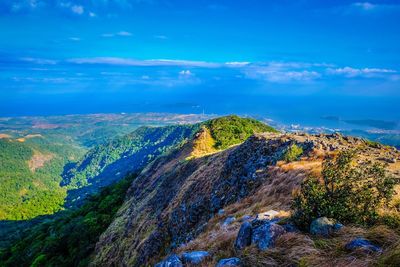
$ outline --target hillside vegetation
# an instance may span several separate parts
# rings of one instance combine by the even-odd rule
[[[215,148],[220,149],[225,149],[233,145],[238,144],[244,141],[252,135],[256,133],[269,132],[277,132],[275,129],[257,120],[249,118],[244,119],[234,115],[213,119],[205,123],[211,132],[211,134],[215,141]]]
[[[93,197],[89,197],[83,206],[75,211],[64,211],[56,215],[54,219],[49,219],[23,234],[21,239],[3,251],[0,258],[6,266],[76,266],[86,266],[91,260],[90,256],[100,235],[111,222],[115,213],[125,197],[125,191],[136,176],[132,175],[127,178],[120,178],[125,173],[142,168],[149,162],[159,156],[163,157],[171,157],[188,147],[188,151],[197,152],[195,156],[204,157],[205,154],[217,152],[216,142],[210,133],[213,128],[218,140],[224,140],[222,144],[234,145],[245,140],[251,134],[265,129],[275,131],[272,129],[252,120],[232,116],[220,119],[216,122],[212,121],[191,125],[170,126],[162,127],[141,127],[130,134],[94,148],[88,152],[76,166],[69,170],[70,175],[73,171],[77,172],[70,176],[71,180],[63,180],[68,183],[68,187],[83,187],[88,184],[97,182],[104,185],[103,179],[107,182],[122,180],[114,185],[109,186]],[[227,124],[231,120],[233,126],[225,134],[222,125]],[[79,179],[78,173],[85,179]],[[183,162],[191,159],[182,158]],[[30,153],[26,159],[34,155]]]
[[[160,261],[167,266],[172,260],[185,266],[193,266],[190,257],[201,257],[199,266],[215,266],[219,262],[235,262],[242,266],[399,266],[400,220],[399,204],[400,154],[396,149],[361,139],[334,134],[329,135],[283,134],[252,120],[229,116],[189,126],[150,128],[142,128],[131,134],[145,146],[132,152],[131,159],[143,152],[157,152],[143,155],[152,155],[142,172],[105,189],[98,195],[89,199],[87,204],[74,211],[66,211],[24,233],[21,239],[1,252],[0,263],[7,266],[151,266]],[[121,149],[117,147],[114,162],[122,160],[125,154],[120,151],[136,145],[128,136],[123,140],[118,138]],[[114,150],[111,142],[99,150],[112,154]],[[121,180],[100,175],[114,164],[110,163],[98,176],[103,180]],[[118,172],[130,165],[116,164]],[[108,159],[104,154],[93,166]]]
[[[262,132],[277,132],[273,128],[253,119],[247,118],[241,118],[237,116],[227,116],[200,123],[189,125],[184,125],[157,127],[141,127],[131,133],[113,140],[104,144],[96,146],[89,151],[82,159],[64,172],[62,185],[66,186],[70,189],[80,189],[82,190],[71,191],[71,196],[68,203],[78,203],[75,199],[80,198],[89,192],[95,192],[101,187],[112,183],[119,180],[128,173],[144,167],[157,157],[170,151],[191,139],[203,129],[202,140],[196,139],[194,146],[197,148],[197,157],[203,153],[207,153],[226,148],[232,145],[238,144],[244,141],[250,136],[255,133]],[[200,144],[204,137],[206,137],[208,144]]]
[[[0,220],[27,220],[41,215],[52,214],[62,209],[65,203],[97,192],[100,187],[121,179],[129,172],[132,162],[132,170],[142,166],[159,154],[168,150],[168,146],[174,142],[179,143],[179,134],[173,138],[174,132],[157,135],[158,128],[148,132],[148,137],[145,130],[133,131],[142,125],[168,125],[172,124],[197,122],[209,116],[195,115],[161,114],[153,113],[137,114],[101,114],[19,117],[0,118]],[[0,239],[13,234],[6,234],[13,229],[2,224],[0,234]],[[87,156],[82,159],[82,166],[80,160],[85,152],[92,147]],[[137,152],[136,158],[131,154]],[[102,179],[91,179],[98,176]],[[102,171],[107,176],[101,176]],[[89,183],[93,186],[86,187]],[[76,173],[76,178],[72,173]]]
[[[97,194],[89,198],[84,206],[74,211],[66,211],[57,215],[55,219],[50,219],[34,227],[26,232],[23,238],[7,249],[0,250],[0,266],[87,266],[90,260],[90,256],[92,252],[100,234],[107,228],[123,201],[126,192],[130,184],[137,175],[133,174],[126,177],[114,185],[104,188]]]
[[[51,214],[62,209],[66,194],[66,190],[60,187],[61,177],[64,166],[70,159],[80,154],[81,150],[67,144],[63,144],[50,142],[42,137],[29,138],[23,142],[11,139],[0,139],[0,220],[26,220],[40,215]]]
[[[187,125],[156,127],[140,127],[131,133],[95,147],[86,153],[81,160],[65,170],[63,174],[63,180],[61,184],[71,190],[67,200],[67,206],[73,206],[82,202],[85,195],[97,192],[102,186],[106,186],[121,179],[127,174],[142,168],[148,163],[158,156],[169,151],[193,136],[195,132],[199,129],[199,125]]]

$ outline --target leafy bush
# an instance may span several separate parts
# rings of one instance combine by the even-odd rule
[[[241,118],[237,116],[232,115],[211,120],[206,123],[211,132],[212,137],[215,139],[215,148],[220,149],[224,149],[230,146],[241,143],[255,133],[266,132],[277,132],[275,129],[261,122],[254,119],[248,118]]]
[[[287,150],[284,152],[283,157],[282,159],[287,162],[291,162],[297,160],[303,153],[303,148],[294,144],[290,146],[289,146]]]
[[[295,196],[293,207],[295,211],[293,216],[296,223],[303,228],[307,228],[313,219],[324,216],[337,219],[342,222],[361,224],[370,224],[375,222],[378,217],[378,209],[393,198],[394,186],[397,181],[393,178],[386,175],[384,167],[377,163],[365,162],[361,164],[356,164],[354,160],[355,156],[355,151],[344,151],[337,156],[327,159],[323,164],[322,179],[319,179],[311,177],[303,182],[300,190]]]

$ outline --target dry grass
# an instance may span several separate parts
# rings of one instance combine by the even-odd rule
[[[372,242],[384,248],[390,247],[400,240],[399,234],[394,230],[384,225],[379,225],[368,229],[368,230],[366,234],[366,238]]]
[[[393,267],[395,267],[400,266],[400,242],[397,242],[392,248],[384,252],[383,254],[378,261],[378,266]]]
[[[206,231],[194,240],[186,244],[179,247],[176,251],[177,254],[184,252],[190,251],[203,250],[208,251],[212,256],[211,258],[206,260],[201,266],[215,266],[219,259],[225,258],[234,257],[236,253],[234,247],[234,242],[236,238],[239,227],[240,226],[236,224],[227,227],[223,227],[218,225],[212,230]]]
[[[191,157],[198,157],[211,154],[216,152],[218,151],[214,148],[215,144],[215,141],[211,135],[211,134],[208,128],[204,127],[203,127],[199,133],[198,133],[193,141],[193,150],[191,154]]]
[[[313,255],[313,257],[318,256],[318,250],[314,246],[313,242],[308,236],[296,233],[286,233],[277,239],[275,247],[264,251],[259,251],[257,247],[251,246],[247,248],[242,252],[240,256],[245,266],[298,266],[301,262],[303,258],[309,256]]]

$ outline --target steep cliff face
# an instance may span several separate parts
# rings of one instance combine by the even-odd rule
[[[292,192],[310,172],[318,174],[324,156],[330,153],[336,153],[341,150],[357,148],[360,156],[389,163],[389,169],[395,175],[400,175],[397,161],[400,157],[399,152],[392,148],[372,145],[363,140],[339,135],[290,135],[271,133],[267,134],[256,134],[240,145],[222,151],[193,156],[193,151],[199,142],[198,138],[171,153],[156,160],[143,171],[132,184],[128,192],[126,199],[115,220],[101,237],[97,244],[92,266],[144,266],[151,264],[187,243],[194,240],[214,226],[219,210],[223,208],[233,213],[254,214],[263,211],[263,207],[271,207],[284,211],[289,211]],[[302,150],[298,161],[287,163],[280,161],[294,144]],[[196,138],[204,137],[203,133]]]

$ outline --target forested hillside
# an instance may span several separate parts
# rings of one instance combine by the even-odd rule
[[[99,187],[109,183],[116,182],[115,184],[105,188],[98,195],[92,196],[81,202],[82,206],[75,211],[63,211],[55,215],[53,219],[44,217],[44,223],[36,222],[32,230],[20,233],[21,239],[3,251],[1,261],[8,266],[23,266],[32,264],[36,266],[47,265],[68,266],[75,265],[86,266],[89,261],[89,257],[99,236],[111,222],[112,217],[124,198],[126,190],[135,175],[131,175],[124,179],[125,174],[142,168],[153,159],[160,155],[169,155],[169,151],[179,151],[180,147],[185,144],[190,145],[190,141],[202,138],[197,133],[202,129],[206,128],[212,140],[213,151],[218,151],[222,148],[240,143],[256,132],[271,131],[276,131],[264,124],[254,120],[241,118],[234,116],[230,116],[195,124],[160,127],[141,127],[129,134],[94,148],[87,153],[75,168],[69,169],[70,174],[74,171],[83,176],[72,175],[70,180],[64,180],[63,184],[70,188],[74,187],[78,189],[69,190],[67,199],[73,196],[83,198],[84,194],[88,194],[87,188],[91,189],[90,194],[99,191]],[[15,158],[11,161],[21,162],[29,161],[35,153],[28,144],[10,140],[3,140],[8,146],[6,151],[21,149],[21,153],[14,153]],[[8,228],[20,230],[24,226],[5,224]],[[22,164],[21,169],[25,171],[29,170],[29,164]],[[6,245],[19,236],[11,237],[2,245]],[[8,237],[8,233],[4,231],[3,235]],[[12,159],[9,154],[3,156]],[[97,186],[86,186],[89,184]]]
[[[119,154],[129,150],[131,145],[133,150],[149,144],[142,140],[131,141],[139,136],[128,134],[142,125],[150,125],[154,126],[197,122],[201,119],[201,115],[186,115],[147,113],[145,114],[97,114],[56,116],[16,117],[0,118],[0,220],[25,220],[41,215],[51,214],[63,208],[67,195],[69,199],[79,198],[81,194],[89,194],[97,191],[99,187],[113,181],[114,176],[109,179],[105,179],[94,188],[85,188],[85,190],[71,190],[67,192],[68,189],[81,187],[88,183],[75,184],[67,187],[63,186],[61,175],[78,162],[89,148],[94,147],[87,158],[95,157],[104,161],[109,168],[106,168],[106,174],[112,173],[117,165],[108,166],[120,156],[121,169],[125,174],[124,168],[130,165],[129,160],[133,160],[135,165],[137,160],[125,157],[129,154]],[[138,158],[142,156],[144,161],[149,160],[144,149],[142,154],[138,154]],[[81,176],[77,175],[77,181],[88,173],[83,172]],[[88,174],[98,171],[89,167]],[[1,231],[0,236],[7,235],[7,231]],[[117,175],[120,180],[125,175]],[[103,162],[96,162],[100,167]],[[158,149],[163,150],[161,143]]]
[[[0,140],[0,220],[21,220],[33,218],[39,215],[51,214],[62,209],[66,193],[66,189],[60,187],[61,178],[61,174],[66,163],[80,156],[83,151],[77,147],[67,144],[50,142],[41,136],[37,136],[24,140],[17,140],[4,138]]]
[[[119,177],[124,177],[126,173],[142,167],[152,159],[180,143],[184,140],[191,137],[198,128],[198,125],[183,125],[181,126],[149,127],[141,127],[129,134],[93,148],[78,162],[70,169],[63,174],[63,181],[62,185],[68,186],[70,188],[80,188],[88,185],[97,183],[100,185],[110,184]]]
[[[74,211],[65,211],[58,215],[53,219],[49,219],[42,223],[26,231],[23,238],[17,242],[12,246],[0,251],[0,266],[83,266],[87,266],[92,252],[100,234],[107,228],[124,199],[126,191],[136,175],[133,174],[126,177],[114,185],[104,188],[97,194],[89,198],[84,206]]]
[[[242,142],[254,133],[261,132],[276,132],[276,130],[269,126],[256,120],[234,116],[228,116],[210,120],[202,123],[172,126],[156,127],[140,127],[131,133],[113,140],[104,144],[96,146],[87,153],[80,161],[66,169],[63,175],[63,180],[62,185],[66,186],[70,189],[67,201],[67,206],[71,205],[79,199],[81,200],[87,194],[93,193],[97,191],[99,187],[108,185],[120,179],[128,173],[144,167],[150,162],[158,156],[163,154],[178,146],[192,137],[202,127],[206,127],[210,132],[214,141],[214,149],[224,149],[232,145]]]

